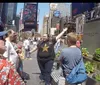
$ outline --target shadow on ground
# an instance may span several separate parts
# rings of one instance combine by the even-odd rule
[[[36,74],[40,75],[40,73],[33,73],[31,74],[35,74],[38,75]]]
[[[30,75],[28,73],[24,72],[23,73],[23,79],[26,80],[30,80]]]

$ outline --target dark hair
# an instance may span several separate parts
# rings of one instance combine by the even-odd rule
[[[0,40],[4,40],[3,36],[0,36]]]
[[[35,36],[34,41],[37,41],[36,37]]]
[[[6,35],[7,38],[12,32],[10,29]]]

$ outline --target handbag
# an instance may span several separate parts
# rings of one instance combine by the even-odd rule
[[[85,68],[83,61],[83,58],[81,58],[79,63],[72,69],[71,73],[67,76],[66,77],[67,82],[70,84],[78,84],[84,82],[87,78],[87,76]]]

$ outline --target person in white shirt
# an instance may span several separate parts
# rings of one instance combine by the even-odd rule
[[[6,48],[5,54],[4,52],[3,56],[13,63],[15,66],[17,70],[18,67],[18,55],[15,50],[12,44],[12,41],[16,38],[14,38],[16,34],[13,30],[9,30],[7,35],[5,39],[6,40],[5,44]]]
[[[37,40],[38,39],[34,38],[33,43],[33,47],[37,46]]]
[[[23,43],[23,44],[25,51],[25,56],[26,58],[30,58],[30,51],[29,53],[30,49],[30,43],[28,39],[26,38]]]

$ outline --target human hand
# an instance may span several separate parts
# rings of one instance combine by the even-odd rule
[[[63,31],[65,32],[69,29],[67,28],[63,29]]]

